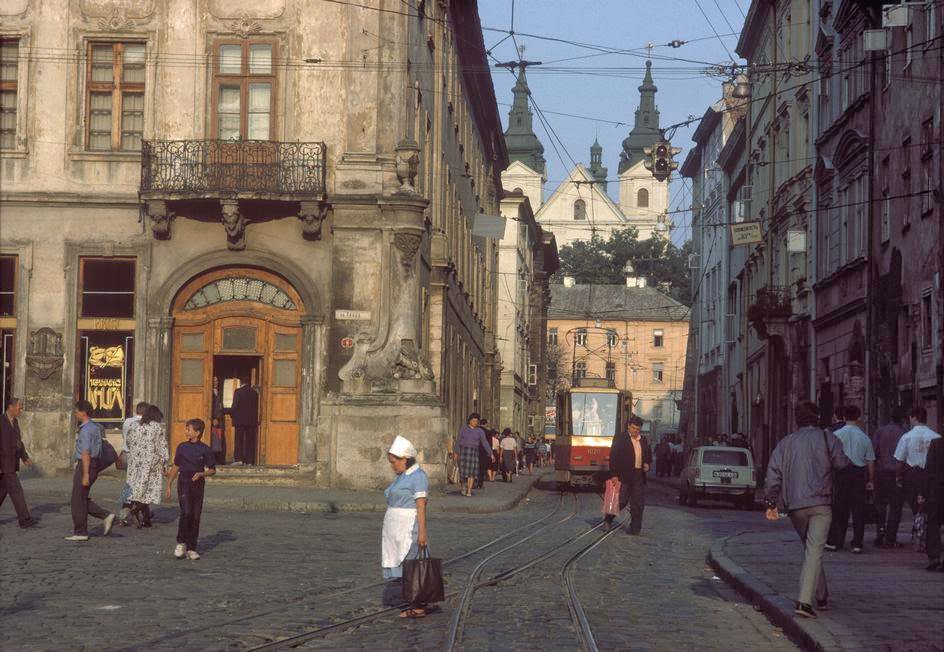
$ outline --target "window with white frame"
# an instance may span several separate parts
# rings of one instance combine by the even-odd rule
[[[664,345],[664,329],[653,329],[653,348],[662,348]]]
[[[548,329],[548,344],[553,346],[558,344],[558,327],[552,327]]]
[[[575,369],[574,373],[576,378],[585,378],[587,375],[587,371],[586,362],[582,361],[575,362]]]
[[[18,67],[19,39],[0,39],[0,149],[13,149],[16,145],[17,117]]]
[[[607,379],[615,381],[616,377],[616,366],[614,362],[607,362],[605,368],[605,374]]]
[[[144,128],[145,44],[141,42],[89,42],[88,47],[86,102],[86,146],[89,150],[102,151],[140,151]]]
[[[576,330],[575,336],[576,344],[580,346],[586,346],[587,342],[587,329],[581,328]]]
[[[660,384],[664,382],[664,363],[660,362],[654,362],[652,365],[652,379],[654,383]]]
[[[615,331],[608,331],[607,336],[607,346],[612,348],[616,346],[619,338]]]

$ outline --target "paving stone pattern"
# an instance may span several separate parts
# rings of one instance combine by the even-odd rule
[[[381,606],[382,586],[344,593],[348,589],[379,581],[380,514],[306,514],[205,510],[198,562],[173,559],[176,507],[159,507],[154,529],[118,528],[108,538],[97,537],[101,526],[93,521],[92,540],[82,545],[61,540],[70,530],[69,508],[63,500],[35,499],[31,507],[41,518],[41,528],[20,531],[8,506],[0,511],[0,560],[4,589],[0,594],[0,621],[17,625],[0,627],[0,650],[76,650],[243,649],[376,610]],[[719,536],[746,528],[760,516],[727,509],[691,510],[672,506],[673,495],[652,485],[643,538],[615,534],[579,563],[577,586],[601,649],[792,649],[792,645],[762,615],[743,602],[704,565],[707,548]],[[575,544],[510,581],[478,591],[461,645],[463,650],[574,650],[580,648],[561,589],[560,566],[580,545]],[[429,524],[432,553],[448,559],[551,512],[561,500],[552,491],[536,490],[513,511],[494,514],[436,514]],[[404,622],[392,616],[308,642],[307,648],[335,650],[441,650],[453,603],[448,601],[423,620]],[[538,537],[488,564],[484,577],[518,565],[591,526],[599,518],[599,497],[581,493],[579,515],[549,528]],[[447,567],[447,592],[460,589],[474,566],[488,553],[482,552]],[[571,512],[566,498],[553,520],[560,520]]]

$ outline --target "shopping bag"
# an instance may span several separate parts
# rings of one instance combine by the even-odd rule
[[[620,488],[620,480],[616,477],[612,477],[606,481],[603,505],[603,512],[604,516],[615,516],[619,514],[620,510],[619,504]]]
[[[414,559],[406,559],[403,563],[402,585],[404,602],[411,604],[426,604],[444,601],[444,587],[442,571],[442,560],[437,558],[430,558],[427,546],[422,546],[419,550],[418,556]]]

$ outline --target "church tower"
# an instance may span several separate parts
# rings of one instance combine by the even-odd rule
[[[529,107],[530,92],[525,73],[525,66],[521,66],[513,90],[513,103],[508,116],[508,126],[504,134],[510,165],[502,174],[503,187],[507,190],[521,189],[530,200],[532,210],[536,213],[543,203],[543,188],[547,178],[543,146],[533,131],[533,115]]]
[[[652,62],[647,60],[645,76],[639,88],[640,98],[633,127],[628,136],[622,143],[623,149],[620,155],[619,172],[620,182],[619,205],[629,224],[637,228],[640,239],[645,239],[656,233],[663,235],[668,232],[659,222],[659,216],[667,211],[669,202],[668,182],[657,182],[643,165],[644,149],[653,145],[660,138],[659,123],[659,113],[655,100],[657,89],[652,76]]]
[[[596,138],[590,149],[590,165],[589,170],[595,181],[597,181],[601,190],[605,193],[607,189],[606,177],[607,179],[608,169],[602,165],[602,147]]]

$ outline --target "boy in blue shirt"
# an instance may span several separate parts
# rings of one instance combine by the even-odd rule
[[[186,557],[192,561],[201,558],[196,550],[205,488],[205,478],[215,474],[215,456],[210,447],[200,441],[205,429],[205,422],[200,419],[191,419],[186,422],[185,433],[187,440],[178,445],[174,458],[174,463],[169,476],[166,492],[166,498],[171,499],[171,488],[179,473],[178,494],[180,511],[176,547],[173,555],[179,559]]]
[[[115,515],[97,505],[90,497],[90,491],[101,470],[99,460],[102,450],[102,427],[91,419],[93,407],[88,400],[80,400],[74,404],[74,414],[80,425],[75,445],[73,460],[76,464],[74,473],[71,500],[71,509],[73,521],[74,533],[64,538],[68,541],[83,542],[88,540],[88,515],[104,520],[103,536],[108,535],[115,519]]]

